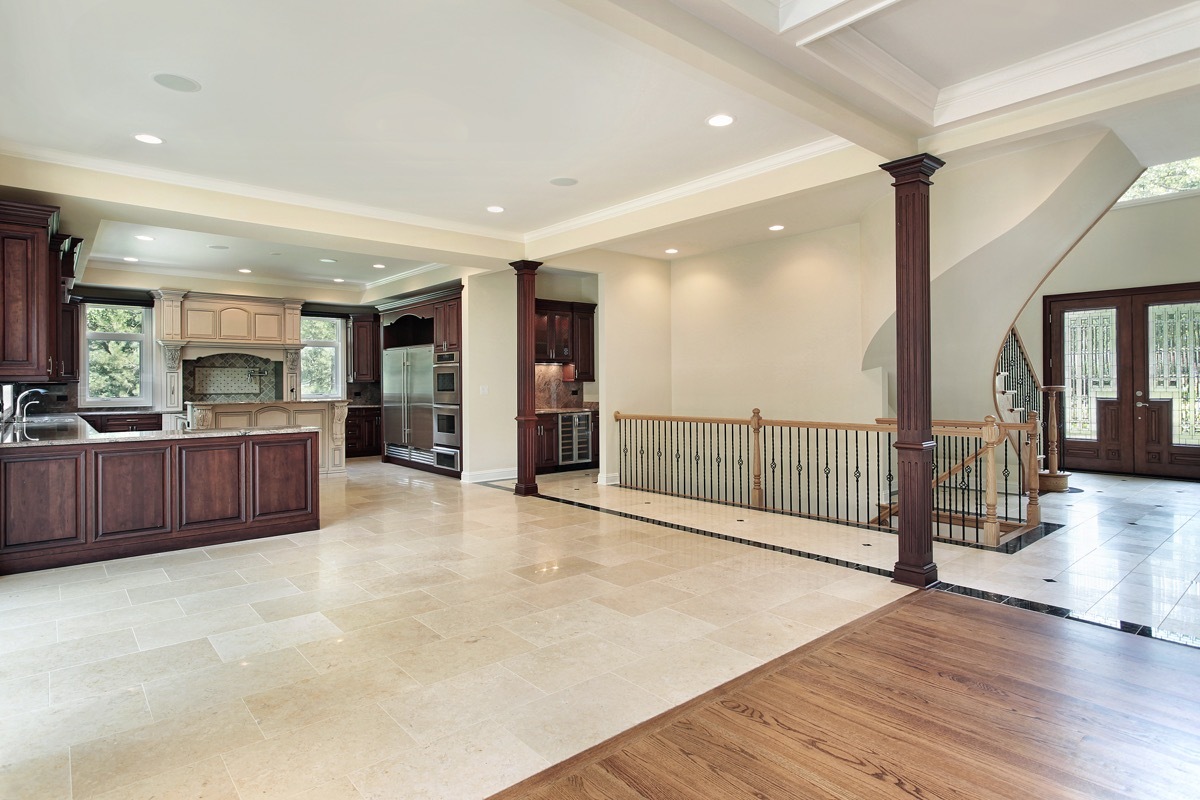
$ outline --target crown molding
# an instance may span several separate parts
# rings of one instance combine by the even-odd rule
[[[347,279],[343,284],[333,284],[329,281],[312,281],[300,279],[283,279],[268,277],[252,277],[241,274],[216,274],[211,271],[175,268],[143,262],[135,266],[123,261],[113,261],[97,257],[88,259],[88,266],[95,265],[99,268],[108,268],[117,271],[138,274],[189,277],[226,282],[237,282],[278,286],[290,286],[323,289],[334,291],[356,290],[361,292],[368,284]]]
[[[1150,71],[1155,63],[1200,51],[1200,2],[1186,5],[1019,63],[942,89],[934,109],[933,124],[940,126],[1130,70]]]
[[[933,125],[934,108],[939,98],[938,88],[854,29],[844,29],[837,35],[817,41],[805,48],[809,53],[845,75],[867,90],[888,101],[923,124]]]
[[[348,215],[518,243],[522,240],[519,233],[478,226],[473,226],[376,207],[231,181],[209,178],[193,174],[153,168],[114,160],[91,157],[51,149],[25,145],[7,140],[0,140],[0,155],[167,184]]]
[[[606,221],[731,184],[743,180],[855,146],[852,142],[838,136],[830,136],[778,154],[754,161],[664,190],[641,197],[530,232],[525,237],[525,244],[547,237],[564,234],[598,223]]]
[[[421,274],[450,266],[449,264],[434,262],[430,262],[411,269],[379,280],[366,283],[365,288],[370,289],[382,286]]]

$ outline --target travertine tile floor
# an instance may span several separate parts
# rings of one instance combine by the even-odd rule
[[[1041,495],[1042,520],[1062,524],[1064,528],[1012,555],[934,543],[940,578],[948,582],[1063,607],[1104,620],[1132,622],[1200,640],[1200,483],[1192,481],[1144,479],[1127,476],[1077,473],[1070,479],[1074,492]],[[895,535],[599,485],[592,474],[564,473],[538,478],[542,493],[627,513],[890,569],[896,560]]]
[[[369,460],[353,461],[347,478],[323,481],[321,531],[0,578],[0,798],[27,800],[67,798],[229,800],[256,798],[467,800],[487,795],[907,593],[884,578],[539,499],[415,472]]]

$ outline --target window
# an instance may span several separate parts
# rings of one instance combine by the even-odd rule
[[[83,310],[86,322],[83,355],[85,383],[83,403],[87,405],[113,404],[118,405],[149,405],[153,402],[149,370],[151,325],[149,309],[136,306],[85,304]]]
[[[1119,200],[1125,201],[1142,199],[1185,192],[1194,192],[1200,189],[1200,157],[1196,157],[1149,167]]]
[[[301,317],[301,339],[303,347],[301,354],[301,397],[309,399],[331,398],[340,399],[344,396],[343,361],[343,335],[344,325],[341,319],[317,317]]]

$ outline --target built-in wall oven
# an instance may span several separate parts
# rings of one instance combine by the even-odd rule
[[[456,405],[443,405],[435,404],[433,409],[434,413],[434,433],[433,442],[435,446],[451,447],[457,448],[461,447],[461,408]]]
[[[434,403],[446,405],[461,405],[461,375],[459,357],[459,353],[435,353],[434,358],[433,370],[434,386]]]

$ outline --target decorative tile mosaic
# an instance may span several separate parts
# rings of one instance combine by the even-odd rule
[[[183,361],[183,395],[185,401],[219,403],[268,402],[282,399],[282,363],[259,357],[238,353],[226,353]],[[239,380],[244,381],[251,370],[255,371],[257,388],[247,391],[240,387],[249,385],[233,381],[233,377],[240,376]],[[206,372],[211,376],[216,373],[215,381],[205,384],[202,377]]]

